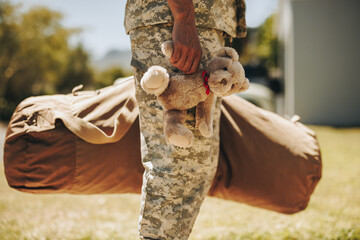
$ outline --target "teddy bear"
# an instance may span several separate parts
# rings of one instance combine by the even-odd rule
[[[163,121],[166,142],[184,148],[192,146],[194,138],[192,131],[185,126],[187,110],[196,107],[195,118],[196,122],[195,126],[203,137],[210,138],[213,134],[213,113],[216,97],[222,97],[241,92],[249,88],[249,81],[245,76],[245,72],[239,61],[239,57],[235,49],[228,47],[222,47],[208,63],[206,69],[197,73],[189,75],[178,73],[169,74],[166,69],[160,66],[152,66],[146,71],[141,79],[140,84],[142,88],[146,93],[156,95],[159,103],[162,107],[164,112]],[[161,47],[163,54],[169,59],[173,52],[173,46],[172,41],[166,41]]]

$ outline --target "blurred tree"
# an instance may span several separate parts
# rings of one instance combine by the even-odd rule
[[[15,23],[17,18],[16,12],[17,6],[10,5],[8,2],[4,2],[0,0],[0,96],[4,96],[5,91],[8,80],[13,74],[14,72],[10,66],[13,56],[16,54],[19,47],[18,34],[17,35],[18,29],[18,25]]]
[[[122,68],[118,67],[110,67],[110,68],[102,72],[98,75],[95,83],[95,87],[98,88],[102,88],[113,84],[116,79],[119,78],[127,76],[129,74],[126,74]]]
[[[276,19],[276,14],[274,14],[267,18],[266,21],[258,28],[257,35],[257,42],[256,46],[257,52],[256,52],[261,61],[263,61],[265,65],[268,69],[275,68],[278,66],[278,40],[277,35],[274,30],[275,29],[274,24],[274,23]]]
[[[8,85],[9,79],[13,76],[14,72],[13,68],[11,66],[14,57],[17,53],[19,48],[18,31],[18,25],[16,22],[18,18],[17,12],[18,6],[9,4],[9,2],[0,0],[0,119],[9,119],[13,111],[11,110],[17,105],[8,101],[4,97]]]
[[[70,92],[76,86],[82,84],[85,86],[92,86],[94,82],[93,70],[89,66],[89,57],[83,47],[79,44],[76,48],[69,52],[69,54],[67,58],[67,62],[65,66],[65,70],[57,83],[57,90],[61,93],[66,93]]]
[[[239,53],[240,57],[240,61],[244,65],[255,65],[264,64],[268,70],[277,67],[278,61],[278,41],[276,32],[274,30],[274,25],[276,18],[276,13],[267,18],[263,24],[256,28],[248,28],[247,33],[247,37],[242,39],[234,39],[230,46],[234,47]]]
[[[0,119],[8,118],[14,107],[23,99],[30,96],[42,94],[52,94],[61,91],[69,91],[73,87],[81,83],[85,85],[91,85],[93,81],[93,75],[91,70],[88,65],[88,55],[80,44],[75,49],[69,45],[69,39],[74,33],[79,33],[80,29],[70,29],[62,26],[61,22],[63,18],[62,14],[44,7],[37,7],[20,14],[19,6],[11,4],[8,0],[0,0]]]

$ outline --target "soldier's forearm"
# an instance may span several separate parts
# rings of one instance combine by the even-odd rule
[[[174,19],[174,21],[179,23],[186,24],[194,24],[195,22],[195,16],[193,2],[192,0],[167,0],[168,5],[173,15]]]

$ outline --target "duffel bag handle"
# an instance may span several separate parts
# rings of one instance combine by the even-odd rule
[[[121,106],[114,117],[114,123],[111,123],[110,131],[107,133],[87,119],[83,119],[72,112],[69,108],[69,100],[71,103],[71,99],[65,95],[46,96],[34,97],[24,100],[18,107],[9,123],[8,131],[6,139],[9,140],[25,133],[47,131],[55,128],[55,124],[56,120],[61,120],[67,129],[83,140],[93,144],[100,144],[113,143],[118,141],[124,136],[138,116],[138,108],[135,96],[133,83],[129,77],[113,86],[103,89],[103,98],[108,97],[107,93],[113,94],[110,96],[116,96],[116,102]],[[72,96],[88,99],[94,99],[88,94],[76,96],[73,92]],[[95,103],[102,100],[98,98]]]
[[[124,78],[123,81],[118,81],[117,86],[122,85],[122,90],[117,93],[119,99],[126,99],[126,100],[118,115],[115,119],[113,131],[109,134],[106,133],[101,129],[95,125],[90,122],[78,117],[61,112],[55,112],[55,119],[61,119],[66,127],[72,132],[80,138],[87,142],[95,144],[100,144],[113,143],[118,141],[124,136],[135,120],[138,115],[137,103],[134,94],[129,94],[129,92],[133,92],[134,88],[131,80],[134,78]],[[83,86],[79,86],[75,91],[73,89],[72,93],[76,92]],[[124,95],[123,97],[120,95]]]
[[[138,115],[137,109],[136,111],[135,108],[131,112],[128,107],[124,107],[119,115],[115,121],[113,130],[110,135],[107,134],[101,129],[95,125],[78,117],[68,115],[62,112],[55,112],[55,119],[61,119],[65,126],[72,132],[80,138],[87,142],[94,144],[100,144],[113,143],[119,141],[126,133],[131,126],[131,123],[133,123]],[[133,105],[133,103],[130,103],[132,99],[128,99],[124,105]]]

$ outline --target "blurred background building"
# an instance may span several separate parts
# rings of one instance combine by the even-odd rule
[[[296,114],[300,115],[303,122],[313,124],[341,126],[360,126],[360,96],[359,92],[360,86],[360,13],[360,0],[280,0],[279,7],[278,28],[280,45],[280,66],[283,74],[284,94],[279,99],[278,112],[290,115]]]

